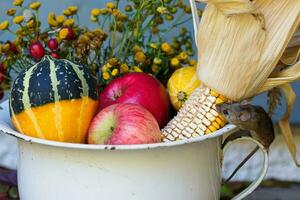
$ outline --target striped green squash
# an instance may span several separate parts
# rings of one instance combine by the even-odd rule
[[[94,115],[98,102],[98,94],[95,80],[90,72],[88,68],[73,63],[67,60],[61,59],[54,59],[49,56],[45,56],[39,63],[21,72],[15,80],[11,93],[9,102],[10,106],[10,113],[13,124],[18,131],[29,136],[56,141],[76,143],[84,143],[86,140],[86,134],[91,120]]]

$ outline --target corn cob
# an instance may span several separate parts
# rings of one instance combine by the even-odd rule
[[[225,118],[216,111],[216,104],[221,104],[227,101],[227,99],[221,95],[204,86],[201,86],[194,91],[184,105],[179,111],[177,115],[172,119],[162,131],[162,139],[164,142],[181,140],[183,139],[187,139],[211,133],[225,126],[226,123]]]

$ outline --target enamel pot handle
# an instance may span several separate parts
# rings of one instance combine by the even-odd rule
[[[254,191],[260,184],[263,180],[267,172],[268,168],[269,161],[268,152],[266,148],[259,142],[251,137],[250,135],[246,134],[241,134],[241,132],[235,132],[226,138],[222,146],[223,154],[224,157],[224,154],[230,145],[237,141],[244,141],[251,142],[258,146],[259,148],[263,153],[263,165],[260,174],[254,182],[244,190],[234,197],[233,200],[239,200],[243,199]]]

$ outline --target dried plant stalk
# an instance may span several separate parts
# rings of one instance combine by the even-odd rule
[[[189,118],[191,108],[198,109],[203,107],[206,103],[201,92],[208,90],[214,91],[225,96],[228,101],[240,101],[254,96],[259,93],[266,91],[279,86],[287,98],[287,111],[280,122],[280,126],[284,135],[292,156],[297,166],[300,166],[296,157],[296,149],[288,120],[295,100],[292,89],[287,84],[300,78],[300,63],[297,59],[292,62],[291,58],[288,58],[288,62],[294,65],[283,70],[275,70],[277,65],[294,33],[300,25],[300,1],[296,0],[197,0],[208,3],[203,15],[198,31],[197,43],[199,60],[197,73],[199,78],[209,89],[197,90],[195,94],[191,95],[192,100],[187,101],[180,112],[167,126],[163,131],[166,140],[169,140],[193,137],[193,133],[185,136],[185,132],[192,126],[197,130],[197,125],[200,126],[204,124],[203,118],[199,121],[198,117]],[[294,50],[288,49],[285,54],[289,56],[293,51],[293,59],[299,55]],[[278,101],[278,93],[273,97]],[[189,119],[188,123],[184,125],[185,119]],[[217,102],[213,102],[212,109]]]
[[[220,93],[230,99],[236,101],[251,97],[257,94],[257,90],[264,85],[267,79],[271,74],[287,46],[289,41],[299,25],[300,19],[300,1],[280,0],[281,1],[267,0],[258,0],[254,1],[246,0],[207,0],[207,7],[203,14],[198,33],[199,60],[198,75],[200,80],[210,88]]]
[[[271,117],[275,114],[276,108],[281,105],[281,100],[282,96],[281,93],[280,88],[277,87],[272,89],[268,92],[268,105],[269,103],[268,115]]]
[[[292,39],[289,44],[287,49],[285,51],[283,55],[280,60],[283,64],[288,65],[292,65],[297,64],[295,63],[299,61],[300,53],[300,32],[297,32]]]

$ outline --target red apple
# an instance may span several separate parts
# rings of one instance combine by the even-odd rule
[[[166,124],[168,120],[169,106],[169,98],[165,88],[157,79],[145,73],[130,73],[123,76],[112,81],[109,85],[105,87],[103,91],[99,97],[99,110],[100,110],[110,105],[118,103],[131,103],[138,104],[142,106],[152,113],[161,128]]]
[[[143,144],[156,143],[161,141],[161,135],[159,127],[157,122],[151,113],[147,110],[141,106],[136,104],[114,104],[104,109],[97,114],[93,120],[90,126],[88,133],[88,144],[99,144],[118,145],[139,144]]]

